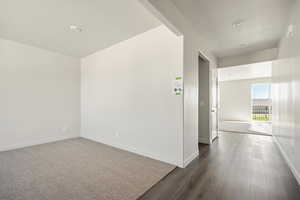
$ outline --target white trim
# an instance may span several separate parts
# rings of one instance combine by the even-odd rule
[[[197,151],[192,154],[184,161],[183,168],[187,167],[188,165],[189,164],[197,157],[199,156],[199,151]]]
[[[214,140],[218,139],[219,135],[218,137],[218,131],[216,131],[217,133],[215,137],[211,139],[211,144],[212,144]]]
[[[199,137],[198,142],[204,144],[211,144],[211,140],[209,138]]]
[[[179,138],[178,139],[179,146],[178,144],[179,158],[179,164],[178,166],[182,168],[184,167],[184,140],[185,142],[184,135],[184,97],[185,93],[183,89],[183,93],[181,97],[180,111],[181,109],[180,118],[180,126],[181,124],[180,130],[178,134]],[[183,68],[184,70],[184,58],[183,60],[184,54],[184,50],[183,52],[184,46],[184,40],[183,36],[179,36],[180,38],[181,46],[180,50],[181,58],[181,72],[183,79],[183,88],[185,88],[184,78]]]
[[[79,138],[79,136],[57,136],[55,137],[51,137],[39,138],[25,142],[16,143],[14,144],[2,147],[0,147],[0,152],[8,151],[23,148],[38,145],[50,143],[64,140],[76,138]]]
[[[274,140],[279,149],[287,164],[292,172],[298,183],[300,186],[300,174],[297,170],[294,165],[289,158],[283,149],[279,142],[275,136],[273,136],[273,140]]]

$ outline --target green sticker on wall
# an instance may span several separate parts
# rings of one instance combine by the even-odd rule
[[[174,79],[179,80],[183,79],[181,78],[183,77],[177,77]]]

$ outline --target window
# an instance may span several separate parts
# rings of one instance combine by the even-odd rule
[[[272,104],[271,99],[271,84],[269,83],[259,83],[255,84],[252,84],[251,89],[252,99],[252,120],[259,121],[270,121],[271,119],[272,106],[270,105]]]

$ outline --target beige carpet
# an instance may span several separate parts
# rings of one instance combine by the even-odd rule
[[[175,168],[174,166],[124,151],[91,141],[79,138],[35,146],[17,150],[4,152],[0,153],[0,200],[135,200],[157,182]]]

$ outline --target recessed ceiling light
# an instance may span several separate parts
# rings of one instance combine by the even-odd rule
[[[238,20],[232,23],[232,27],[235,28],[239,28],[243,25],[245,21],[240,19],[241,20]]]
[[[75,25],[71,25],[69,26],[70,30],[77,32],[81,32],[84,30],[82,28]]]

